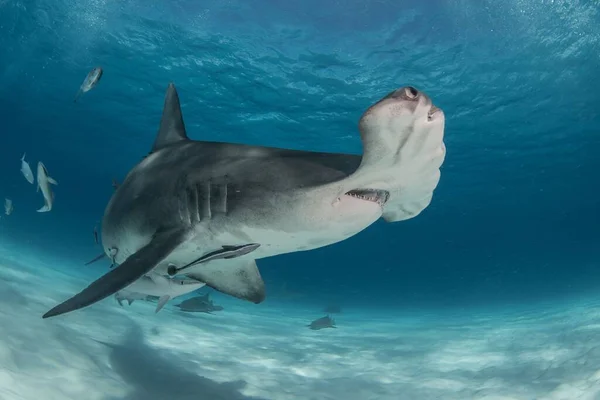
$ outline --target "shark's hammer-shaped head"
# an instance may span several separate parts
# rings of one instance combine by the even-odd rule
[[[344,194],[383,204],[383,216],[389,223],[411,218],[417,215],[430,203],[433,191],[437,186],[440,176],[439,169],[444,160],[446,150],[443,141],[445,119],[443,111],[434,105],[427,95],[410,86],[395,90],[367,109],[360,119],[359,126],[363,147],[363,156],[360,166],[354,174],[349,177],[344,187],[351,189]]]

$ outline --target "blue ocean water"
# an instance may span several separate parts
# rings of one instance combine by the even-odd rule
[[[600,202],[600,95],[600,5],[595,0],[481,0],[281,2],[202,1],[0,0],[0,195],[13,200],[14,212],[0,218],[0,348],[0,399],[338,399],[596,399],[600,394],[599,318]],[[120,181],[149,152],[158,129],[166,88],[171,81],[177,85],[188,135],[193,139],[317,151],[362,154],[357,122],[367,108],[394,89],[410,85],[426,93],[445,114],[446,157],[431,205],[413,219],[389,224],[381,220],[351,238],[331,246],[259,260],[258,264],[267,288],[267,300],[258,306],[215,292],[210,295],[226,309],[214,315],[188,316],[169,304],[157,315],[152,303],[139,302],[120,308],[112,298],[63,317],[42,321],[41,315],[109,270],[107,260],[87,266],[82,265],[102,251],[92,236],[113,193],[112,180]],[[58,182],[52,212],[37,213],[44,199],[18,172],[23,153],[34,170],[40,160]],[[335,329],[312,331],[305,327],[331,304],[342,306]],[[97,86],[74,103],[73,98],[87,73],[98,65],[105,71]]]

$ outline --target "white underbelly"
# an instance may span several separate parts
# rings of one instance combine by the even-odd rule
[[[355,235],[366,228],[381,217],[382,209],[375,204],[351,199],[344,203],[344,209],[340,208],[338,214],[331,216],[332,209],[326,210],[322,217],[314,216],[312,221],[306,218],[289,218],[267,227],[261,224],[251,225],[238,224],[235,220],[226,219],[220,221],[214,220],[202,223],[195,228],[196,233],[178,247],[156,266],[154,272],[165,275],[170,264],[181,267],[209,253],[220,249],[224,246],[238,246],[253,243],[261,244],[256,250],[242,257],[250,259],[258,259],[293,252],[310,250],[336,243]],[[151,238],[138,236],[130,233],[115,240],[119,248],[116,261],[120,263],[147,244]]]

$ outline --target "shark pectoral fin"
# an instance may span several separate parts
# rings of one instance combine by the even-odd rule
[[[133,299],[128,299],[128,305],[130,305],[136,300]]]
[[[44,206],[37,210],[37,212],[48,212],[50,211],[50,207],[46,204]]]
[[[155,313],[158,313],[167,303],[170,299],[170,296],[168,295],[164,295],[159,298],[157,306],[155,310]]]
[[[238,298],[256,303],[261,303],[265,298],[265,286],[258,269],[255,260],[246,260],[242,259],[238,260],[233,259],[225,261],[207,264],[198,271],[188,275],[193,278],[204,282],[210,287],[221,292]]]
[[[160,262],[172,252],[186,237],[188,230],[176,229],[157,233],[149,243],[130,256],[120,265],[91,284],[79,293],[71,298],[53,308],[43,315],[43,319],[63,314],[83,308],[104,299],[109,296],[126,287],[150,271]]]
[[[54,185],[58,185],[57,181],[54,179],[50,177],[47,177],[49,183],[50,183]]]

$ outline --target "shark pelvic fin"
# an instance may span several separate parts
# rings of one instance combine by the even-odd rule
[[[237,260],[232,259],[225,262],[217,262],[213,264],[207,264],[200,270],[192,274],[188,274],[191,278],[199,280],[206,283],[206,285],[221,292],[238,298],[256,303],[261,303],[265,298],[265,286],[257,266],[255,260],[248,261],[243,259]]]
[[[177,91],[173,83],[170,83],[167,89],[160,126],[159,130],[152,148],[152,152],[156,151],[166,146],[182,141],[188,140],[181,110],[180,103]]]
[[[75,296],[56,306],[43,315],[43,319],[63,314],[83,308],[93,304],[123,289],[150,271],[176,248],[184,239],[187,234],[187,230],[179,229],[169,230],[171,231],[158,232],[149,243],[130,256],[122,263],[117,267],[94,282]]]

